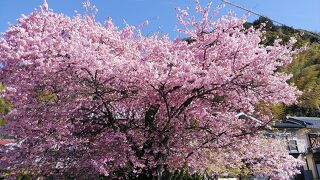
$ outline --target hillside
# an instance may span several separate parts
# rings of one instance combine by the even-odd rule
[[[292,37],[296,37],[297,41],[295,46],[298,48],[306,46],[306,50],[300,53],[296,56],[291,64],[285,67],[280,70],[293,75],[289,83],[294,83],[303,93],[298,99],[298,103],[294,105],[288,106],[281,104],[276,105],[272,108],[276,119],[282,119],[285,115],[298,116],[305,116],[320,117],[320,38],[316,38],[319,36],[319,33],[309,32],[311,31],[293,29],[293,28],[285,26],[280,26],[274,25],[269,19],[262,17],[252,23],[247,23],[246,26],[250,26],[252,25],[257,28],[260,27],[261,23],[265,23],[266,37],[262,44],[271,45],[275,39],[279,38],[286,42]]]

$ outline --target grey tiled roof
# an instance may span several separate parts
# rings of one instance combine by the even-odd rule
[[[277,128],[320,128],[320,118],[318,117],[289,117],[291,116],[287,117],[286,118],[283,122],[280,122],[276,123],[274,127]]]
[[[290,123],[278,122],[276,123],[275,123],[274,127],[277,128],[304,128],[307,126],[303,125],[301,125]]]
[[[320,128],[320,118],[318,117],[287,117],[287,121],[293,120],[294,121],[299,122],[299,121],[304,124],[305,124],[307,128]]]

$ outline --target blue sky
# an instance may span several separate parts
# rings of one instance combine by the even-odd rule
[[[123,20],[125,20],[131,25],[136,25],[141,23],[145,20],[149,20],[150,24],[146,27],[145,27],[143,32],[147,35],[157,31],[167,35],[168,33],[170,37],[180,36],[176,31],[177,21],[175,7],[193,7],[193,0],[90,0],[96,5],[99,10],[97,17],[97,21],[104,22],[105,18],[109,16],[112,17],[116,25],[120,27],[124,26]],[[300,28],[318,32],[320,32],[320,0],[228,0],[231,2],[235,3],[288,25],[296,28]],[[15,24],[17,19],[23,14],[27,15],[31,13],[35,7],[36,9],[42,4],[43,0],[0,0],[0,32],[4,32],[8,27],[8,22]],[[82,0],[47,0],[50,8],[57,12],[66,14],[72,16],[75,14],[74,9],[81,13],[82,9]],[[237,15],[241,16],[246,13],[243,11],[235,8],[227,4],[221,13],[222,14],[231,9],[235,11]],[[250,22],[258,17],[252,14],[249,18]],[[218,5],[222,2],[219,0],[214,0],[214,6]],[[199,0],[204,4],[210,2],[207,0]]]

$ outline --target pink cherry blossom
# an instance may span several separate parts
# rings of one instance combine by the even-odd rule
[[[237,112],[244,112],[251,115],[255,112],[255,105],[261,101],[269,103],[293,103],[298,92],[294,86],[287,84],[289,76],[276,70],[292,61],[292,43],[284,45],[277,42],[272,46],[261,45],[262,32],[253,28],[245,29],[242,24],[247,21],[243,18],[238,19],[231,14],[216,18],[211,13],[209,4],[203,8],[198,3],[196,9],[200,16],[193,16],[184,10],[179,10],[178,19],[181,24],[181,32],[190,37],[192,44],[178,38],[172,41],[169,37],[155,34],[151,36],[143,36],[138,27],[128,25],[122,29],[117,28],[109,17],[104,26],[94,20],[94,15],[78,15],[71,17],[53,12],[45,3],[41,9],[19,19],[17,24],[8,28],[0,42],[0,61],[4,66],[0,71],[1,79],[7,86],[5,97],[14,104],[14,110],[6,116],[7,124],[1,128],[1,132],[13,137],[21,144],[10,149],[1,146],[0,171],[8,170],[14,173],[26,168],[36,175],[62,177],[95,177],[100,174],[112,178],[129,178],[141,174],[155,175],[164,169],[173,172],[186,164],[192,172],[203,173],[207,168],[211,168],[210,175],[218,175],[223,172],[219,168],[220,164],[237,166],[244,158],[250,164],[256,164],[252,168],[252,174],[286,178],[295,173],[300,164],[283,150],[273,151],[261,161],[256,161],[258,155],[265,155],[264,150],[278,148],[278,144],[273,143],[262,144],[256,140],[260,135],[261,128],[253,122],[236,117]],[[270,115],[255,113],[256,117],[267,123],[272,119]],[[261,172],[275,162],[280,163],[273,169]]]

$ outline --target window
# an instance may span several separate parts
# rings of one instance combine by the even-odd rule
[[[309,139],[311,148],[317,148],[319,146],[319,142],[320,138],[319,135],[315,134],[309,134]]]
[[[295,140],[289,140],[288,143],[288,150],[291,152],[295,151],[293,152],[298,152],[298,150],[297,141]]]

